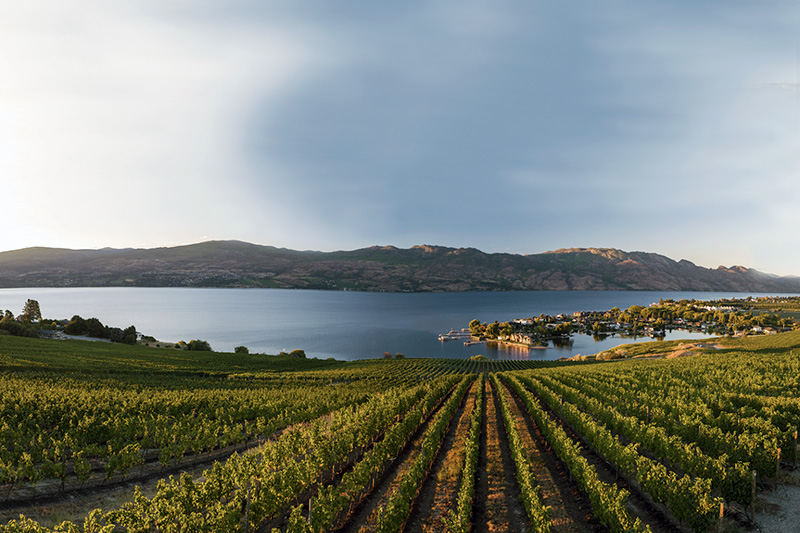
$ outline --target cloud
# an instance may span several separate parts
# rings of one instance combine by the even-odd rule
[[[0,171],[9,193],[0,198],[0,209],[17,221],[21,240],[5,235],[0,248],[19,242],[89,246],[191,242],[210,235],[296,248],[341,249],[383,243],[407,246],[423,242],[525,252],[579,245],[651,250],[702,262],[745,263],[735,256],[765,257],[762,243],[795,242],[787,227],[796,223],[799,111],[797,96],[797,7],[790,4],[736,0],[723,4],[687,2],[527,3],[514,0],[384,4],[353,1],[307,6],[293,1],[101,2],[86,0],[63,8],[37,0],[8,7],[0,24]],[[800,256],[769,254],[774,270],[788,271]]]
[[[281,27],[265,33],[193,19],[183,12],[164,13],[157,10],[158,3],[111,4],[91,1],[92,9],[27,2],[5,11],[0,36],[4,67],[0,75],[0,138],[3,142],[2,173],[28,224],[67,237],[93,230],[98,247],[115,240],[115,233],[146,235],[150,241],[167,231],[188,239],[227,226],[225,233],[235,233],[236,225],[231,223],[248,194],[238,189],[238,176],[245,170],[239,158],[241,124],[254,97],[283,89],[303,66],[303,47]]]

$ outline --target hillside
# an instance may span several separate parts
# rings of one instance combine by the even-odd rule
[[[720,340],[714,347],[652,342],[628,346],[630,360],[602,363],[412,358],[347,362],[249,354],[215,353],[0,336],[0,411],[2,446],[0,532],[185,531],[188,523],[197,531],[399,531],[404,524],[419,525],[421,531],[468,531],[490,524],[494,531],[726,531],[794,531],[800,517],[795,428],[800,424],[797,377],[800,366],[800,331],[752,338]]]
[[[654,290],[800,292],[800,278],[774,276],[741,266],[704,268],[685,260],[676,261],[658,254],[594,248],[564,249],[532,255],[491,254],[472,248],[452,248],[426,245],[404,249],[388,246],[333,252],[296,251],[235,241],[212,241],[198,244],[168,248],[80,250],[45,248],[30,248],[0,253],[0,287],[146,286],[151,287],[259,287],[407,292],[529,290]]]

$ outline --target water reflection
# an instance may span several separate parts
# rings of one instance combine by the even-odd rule
[[[488,344],[486,357],[500,359],[550,360],[577,355],[591,355],[626,344],[675,340],[694,340],[708,338],[714,336],[700,331],[672,330],[656,336],[642,335],[598,334],[575,334],[570,337],[551,339],[547,348],[530,348],[518,345],[511,345],[494,343],[490,349]]]

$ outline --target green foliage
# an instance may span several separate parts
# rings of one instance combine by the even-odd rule
[[[85,335],[88,331],[87,321],[78,315],[72,317],[69,323],[65,328],[64,332],[69,335],[74,335],[76,336]]]
[[[74,315],[64,330],[65,334],[76,336],[86,336],[101,339],[107,339],[115,343],[136,344],[138,334],[134,325],[124,329],[106,326],[98,319],[94,318],[84,319],[78,315]]]
[[[475,491],[476,478],[480,448],[480,439],[483,411],[485,380],[484,374],[480,374],[476,384],[476,401],[470,417],[470,429],[465,444],[465,457],[463,473],[461,477],[458,493],[456,499],[456,510],[451,509],[449,516],[442,520],[451,533],[468,533],[470,529]]]
[[[569,437],[561,425],[554,421],[544,410],[541,405],[525,387],[514,377],[501,376],[503,380],[520,396],[528,412],[536,423],[559,458],[567,467],[581,489],[588,493],[595,516],[613,532],[640,532],[650,531],[649,526],[644,526],[638,518],[634,519],[627,510],[626,504],[628,493],[612,484],[608,484],[602,481],[594,468],[581,453],[579,444]]]
[[[210,345],[207,341],[196,339],[192,339],[188,344],[188,350],[193,351],[202,351],[209,352],[213,351]]]
[[[245,346],[238,346],[234,348],[234,352],[238,354],[247,354],[249,353],[249,349]]]
[[[485,335],[487,338],[494,339],[500,334],[500,328],[499,324],[496,320],[494,323],[489,324],[486,326]]]
[[[550,508],[544,505],[541,493],[529,464],[526,452],[517,428],[515,419],[512,413],[504,387],[500,385],[496,374],[492,374],[491,381],[501,407],[501,413],[506,434],[508,438],[510,451],[516,467],[517,478],[524,506],[528,515],[532,531],[546,533],[551,530]]]
[[[89,486],[115,476],[135,474],[149,449],[167,468],[188,456],[272,436],[259,448],[212,465],[199,481],[188,474],[163,480],[152,498],[137,492],[132,500],[115,511],[98,510],[85,519],[90,531],[222,531],[257,530],[274,519],[288,516],[295,530],[330,531],[377,482],[412,437],[421,436],[422,446],[378,521],[379,530],[401,530],[449,422],[477,372],[506,371],[489,378],[495,384],[519,482],[534,531],[549,528],[509,408],[512,391],[592,504],[593,515],[612,531],[646,531],[648,527],[632,517],[626,507],[628,493],[602,481],[580,450],[589,446],[692,529],[716,527],[720,496],[747,506],[752,469],[762,477],[775,475],[777,458],[793,461],[793,433],[800,415],[796,378],[800,373],[800,332],[773,336],[730,341],[727,348],[703,355],[671,360],[643,360],[589,364],[512,360],[383,359],[344,362],[242,353],[232,357],[117,344],[0,337],[0,430],[11,445],[0,448],[0,482],[4,487],[53,486],[52,480],[67,478]],[[450,531],[469,531],[482,423],[483,379],[481,375],[467,434],[456,508],[445,520]],[[21,531],[51,531],[29,520]],[[308,494],[314,494],[312,517],[305,511]],[[560,418],[581,437],[567,435]],[[66,522],[62,531],[81,531]],[[345,467],[347,457],[359,458]]]
[[[481,336],[483,333],[483,328],[481,322],[477,319],[473,319],[469,324],[470,333],[474,336]]]
[[[38,301],[32,299],[28,299],[24,305],[22,313],[23,318],[28,321],[39,321],[42,317],[42,315]]]
[[[0,321],[0,331],[2,331],[9,335],[20,337],[25,337],[34,338],[38,337],[38,328],[34,325],[27,321],[23,322],[17,322],[10,313],[6,313]]]
[[[384,508],[382,519],[378,528],[378,532],[398,532],[402,531],[410,513],[413,502],[417,495],[422,483],[438,453],[446,431],[454,414],[473,379],[472,377],[465,377],[429,425],[422,439],[421,451],[409,469],[404,472],[397,489],[389,499]]]
[[[86,335],[90,337],[97,338],[108,338],[109,336],[108,328],[102,324],[102,322],[98,319],[93,317],[86,320]]]
[[[136,344],[138,335],[135,326],[130,326],[123,331],[122,340],[123,343],[132,345]]]

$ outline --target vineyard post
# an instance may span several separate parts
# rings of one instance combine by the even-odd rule
[[[776,467],[776,472],[775,476],[776,480],[778,479],[780,471],[781,452],[781,448],[778,448],[777,452]]]
[[[796,430],[795,429],[794,433],[793,462],[793,466],[796,467],[797,463],[797,447],[798,431]]]
[[[724,499],[720,501],[719,523],[718,529],[719,533],[722,533],[723,529],[724,506]]]
[[[244,533],[249,533],[249,520],[251,497],[251,481],[252,480],[248,479],[246,487],[246,495],[245,508],[243,529]]]
[[[308,519],[310,525],[312,522],[312,513],[313,497],[309,497],[308,510]]]
[[[756,504],[756,472],[757,471],[753,470],[751,490],[752,494],[752,521],[755,522]]]

